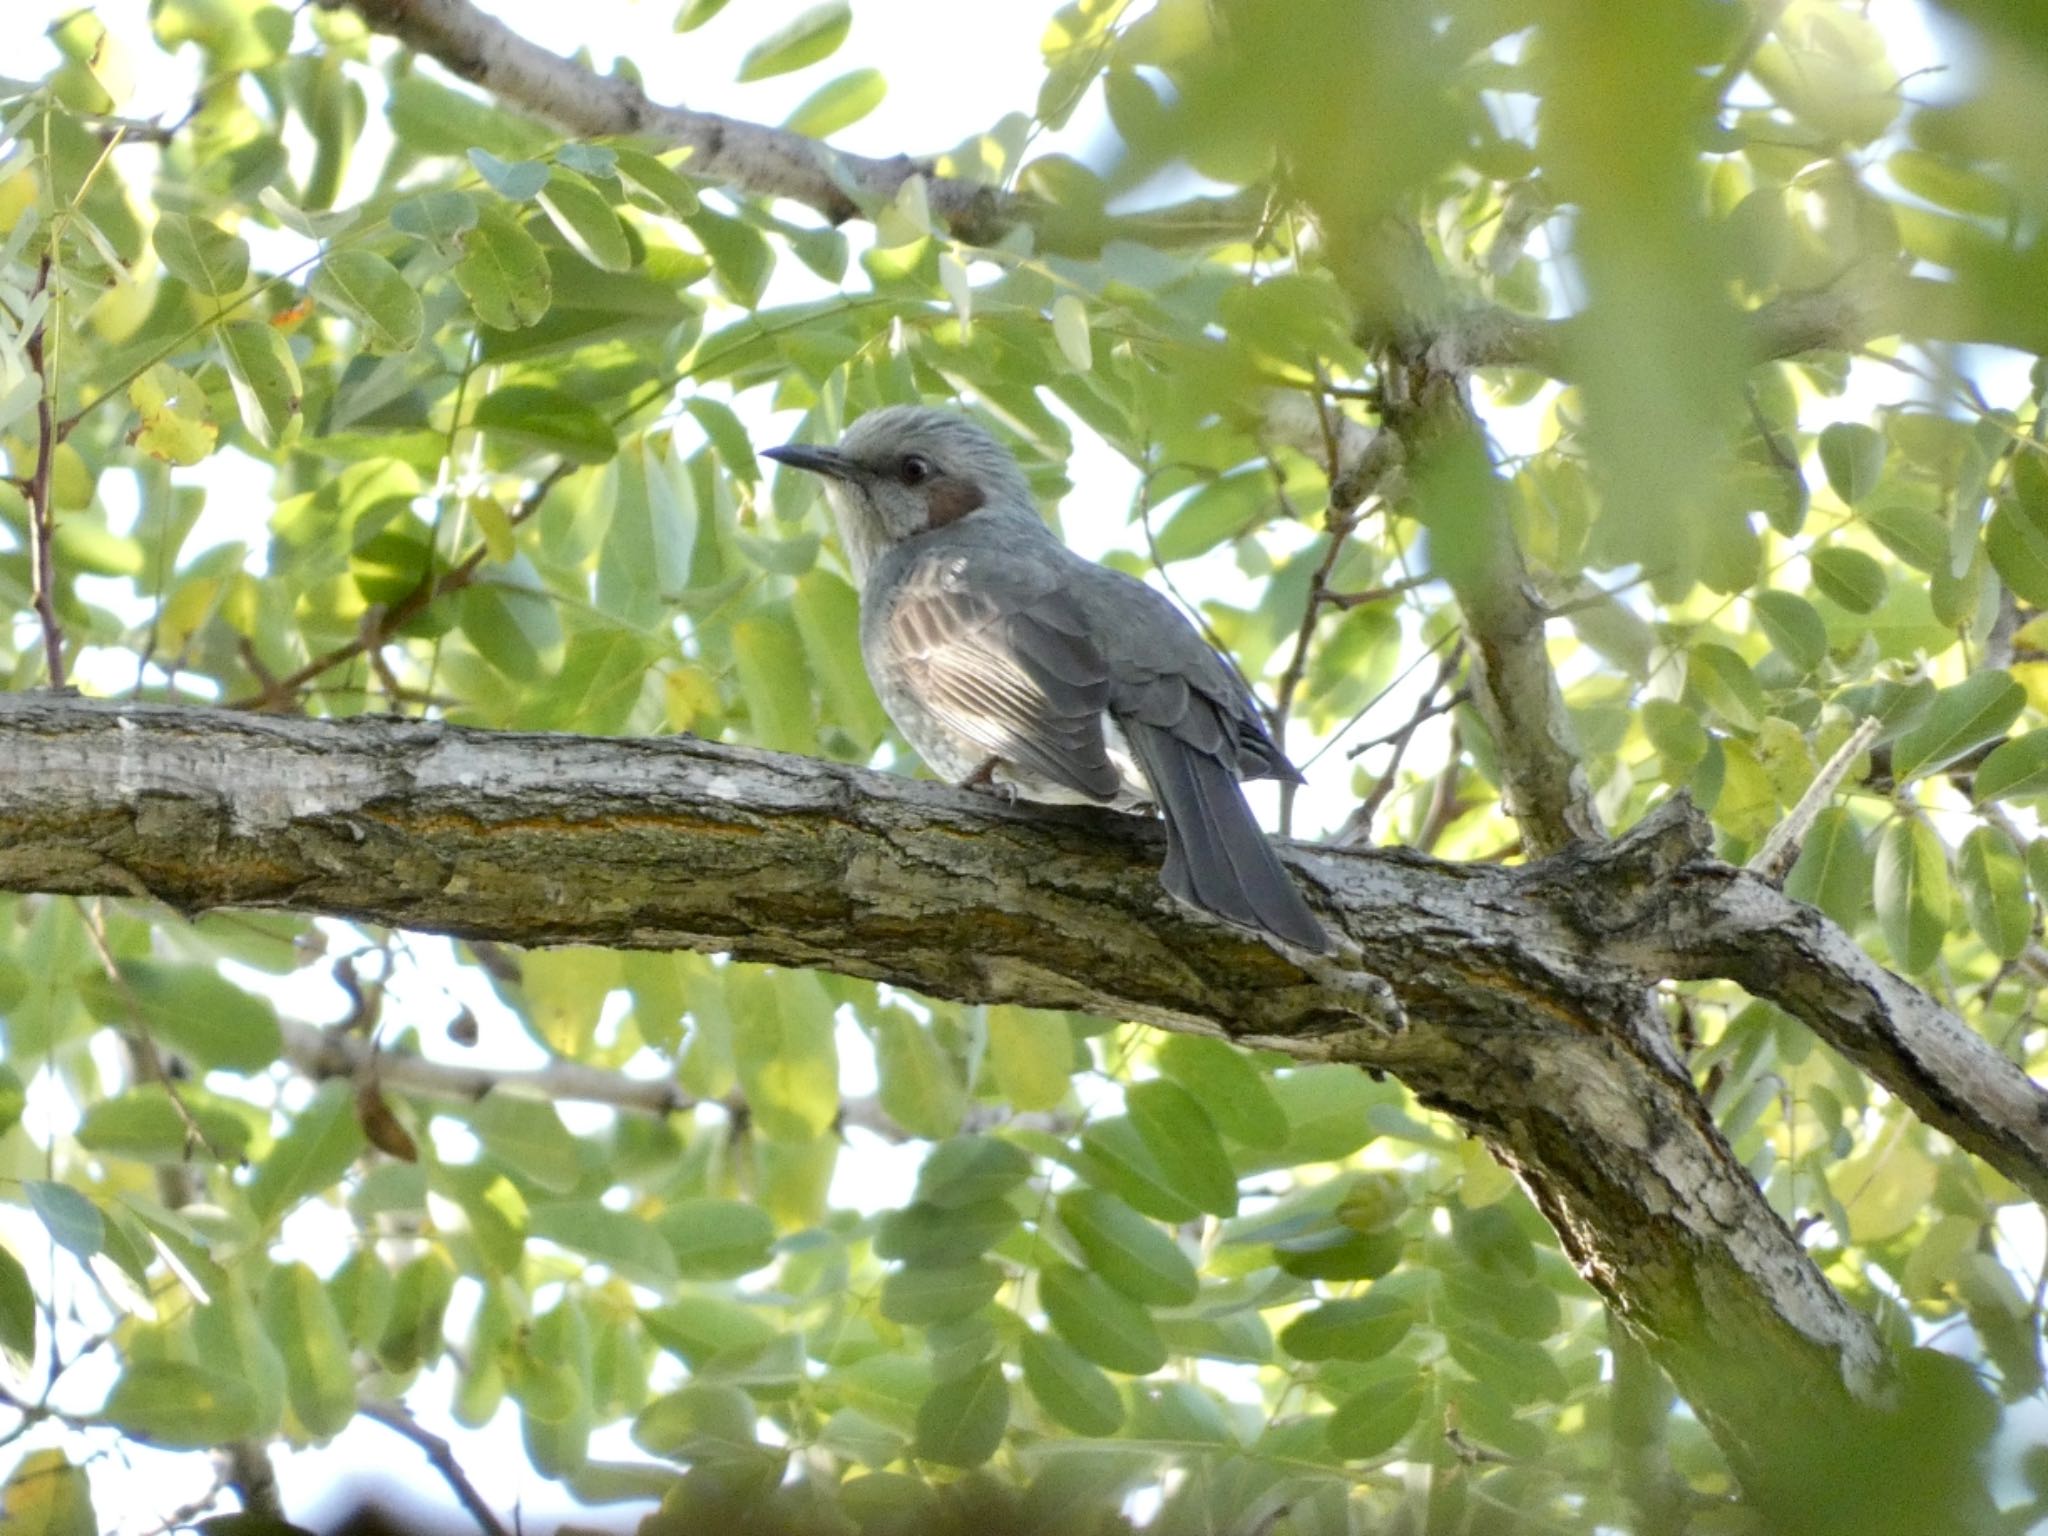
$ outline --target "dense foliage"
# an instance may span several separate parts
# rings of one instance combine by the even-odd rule
[[[882,402],[965,399],[1006,436],[1079,541],[1182,592],[1266,698],[1311,778],[1292,830],[1492,860],[1519,856],[1493,736],[1468,701],[1453,577],[1471,497],[1507,496],[1594,803],[1618,827],[1681,788],[1710,813],[1727,857],[1747,858],[1864,718],[1881,730],[1815,824],[1789,884],[2025,1065],[2041,1066],[2048,718],[2048,26],[2024,0],[1959,2],[1936,34],[1954,73],[1904,79],[1878,23],[1850,1],[1079,0],[1048,22],[1043,92],[938,159],[934,171],[1022,194],[980,244],[934,218],[922,177],[837,227],[639,143],[576,141],[373,37],[350,9],[154,0],[148,36],[113,33],[91,6],[51,22],[60,63],[0,98],[0,678],[114,696],[608,735],[682,733],[912,771],[857,662],[854,594],[809,482],[761,463],[755,440],[823,439]],[[321,1442],[409,1392],[430,1430],[515,1421],[533,1468],[590,1501],[665,1497],[649,1536],[749,1517],[809,1530],[1110,1529],[1124,1509],[1159,1532],[1650,1528],[1611,1431],[1667,1442],[1680,1522],[1741,1529],[1721,1452],[1681,1404],[1615,1400],[1606,1314],[1508,1174],[1395,1082],[1092,1017],[935,1003],[848,979],[669,953],[453,948],[324,920],[0,897],[0,1436],[18,1453],[4,1523],[48,1536],[161,1522],[103,1448]],[[2016,1530],[2044,1512],[2041,1223],[2029,1203],[1771,1007],[1720,983],[1670,988],[1668,1014],[1717,1124],[1827,1274],[1897,1342],[1934,1339],[2008,1405],[1986,1457]],[[1386,359],[1419,336],[1468,365],[1493,454],[1341,493],[1393,385]],[[478,1098],[361,1047],[499,1068],[519,1030],[551,1060],[597,1068],[568,1093],[511,1080]],[[849,13],[825,4],[750,48],[741,78],[830,71]],[[829,137],[880,101],[881,74],[861,67],[819,86],[791,127]],[[1129,463],[1129,506],[1067,495],[1077,436]],[[1113,127],[1083,163],[1035,143],[1100,100]],[[884,1143],[923,1147],[905,1204],[871,1198]],[[132,121],[130,80],[190,81],[191,111]],[[677,27],[744,40],[748,8],[692,0]],[[655,94],[691,99],[688,50]]]

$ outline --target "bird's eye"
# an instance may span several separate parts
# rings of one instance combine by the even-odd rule
[[[904,456],[899,465],[900,478],[907,485],[918,485],[931,478],[934,471],[931,461],[922,455],[912,453]]]

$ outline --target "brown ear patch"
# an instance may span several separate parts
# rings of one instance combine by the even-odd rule
[[[949,525],[985,504],[985,494],[978,485],[963,477],[945,476],[933,481],[927,493],[928,517],[927,528],[936,529]]]

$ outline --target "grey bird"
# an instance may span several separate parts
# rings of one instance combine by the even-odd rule
[[[768,458],[823,476],[843,547],[859,589],[863,660],[886,712],[932,770],[959,783],[1000,788],[1039,802],[1159,807],[1169,836],[1161,882],[1175,897],[1225,920],[1306,950],[1327,954],[1332,944],[1254,819],[1238,781],[1257,777],[1302,780],[1271,738],[1241,680],[1169,601],[1143,583],[1072,553],[1042,519],[1017,461],[987,431],[962,414],[926,407],[890,406],[860,416],[836,447],[793,444],[766,450]]]

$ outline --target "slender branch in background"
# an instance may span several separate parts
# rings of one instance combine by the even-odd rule
[[[1407,722],[1385,739],[1393,744],[1390,759],[1370,793],[1354,811],[1332,841],[1335,846],[1348,847],[1370,843],[1373,819],[1396,783],[1399,766],[1417,731],[1427,720],[1446,712],[1471,695],[1468,689],[1456,690],[1449,701],[1439,706],[1438,699],[1464,661],[1464,648],[1461,642],[1450,647],[1440,660],[1437,672]],[[1354,758],[1368,748],[1360,747],[1346,754]]]
[[[483,1067],[436,1061],[416,1055],[378,1049],[345,1023],[326,1028],[288,1020],[281,1022],[285,1058],[307,1079],[355,1081],[369,1072],[384,1089],[419,1097],[472,1104],[494,1088],[556,1102],[568,1101],[603,1105],[623,1112],[660,1118],[712,1104],[736,1122],[750,1117],[749,1105],[738,1095],[709,1101],[689,1094],[671,1080],[632,1077],[624,1073],[560,1059],[534,1070]],[[843,1099],[836,1123],[843,1129],[858,1129],[895,1143],[908,1140],[905,1131],[886,1115],[873,1095]],[[1004,1114],[989,1123],[1057,1130],[1059,1117]]]
[[[330,649],[285,676],[268,679],[257,692],[233,703],[229,707],[259,712],[275,710],[294,702],[300,689],[340,665],[367,653],[374,657],[404,627],[439,598],[468,586],[488,556],[488,546],[481,542],[462,561],[436,579],[426,574],[412,590],[379,614],[369,615],[356,637]],[[566,459],[557,462],[532,488],[508,517],[508,525],[517,527],[536,513],[550,491],[576,467]]]
[[[54,537],[55,521],[52,499],[52,474],[57,437],[53,406],[56,385],[47,361],[47,338],[58,304],[52,281],[52,254],[47,250],[40,260],[30,300],[42,295],[46,301],[45,311],[25,343],[29,368],[39,382],[37,405],[37,455],[28,494],[34,608],[41,626],[49,685],[54,691],[66,688],[62,633],[55,607]]]
[[[1774,885],[1782,885],[1819,813],[1829,805],[1856,762],[1876,738],[1882,723],[1874,716],[1862,721],[1819,771],[1788,815],[1771,830],[1746,867]]]
[[[923,175],[929,212],[955,239],[989,246],[1018,224],[1032,226],[1040,252],[1093,253],[1110,239],[1134,239],[1157,245],[1210,242],[1234,232],[1247,235],[1258,227],[1266,198],[1261,188],[1127,216],[1082,215],[986,184],[936,174],[931,162],[902,155],[879,159],[846,153],[800,133],[652,101],[634,81],[550,53],[463,0],[318,0],[326,9],[352,8],[371,29],[387,34],[513,106],[536,113],[578,137],[627,136],[692,152],[685,172],[756,196],[788,199],[811,207],[836,225],[889,205],[907,180]]]
[[[422,1427],[401,1404],[361,1401],[358,1412],[384,1425],[419,1447],[459,1501],[487,1536],[513,1536],[459,1465],[448,1441]]]

